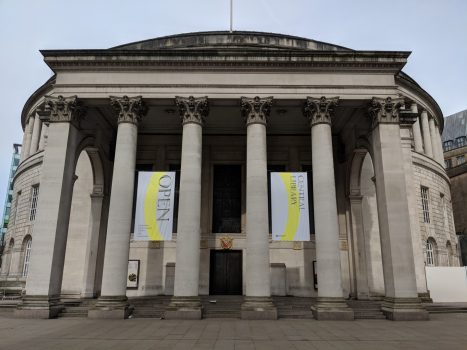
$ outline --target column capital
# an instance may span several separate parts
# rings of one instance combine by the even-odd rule
[[[399,113],[400,108],[404,104],[404,100],[401,98],[392,99],[391,97],[381,98],[373,97],[369,105],[368,110],[369,115],[371,119],[372,124],[372,128],[376,127],[379,123],[390,124],[397,124],[400,122]]]
[[[183,125],[190,123],[198,124],[202,126],[204,122],[204,119],[208,116],[209,112],[209,102],[207,96],[201,97],[196,98],[192,96],[187,97],[175,96],[175,103],[178,108],[181,119]]]
[[[117,118],[118,124],[123,123],[129,123],[133,124],[138,125],[142,118],[147,112],[147,108],[141,96],[129,97],[125,95],[121,97],[114,96],[110,96],[110,105],[114,108]]]
[[[81,102],[75,94],[75,96],[65,97],[61,95],[56,97],[50,96],[45,96],[44,107],[43,109],[37,109],[36,111],[39,115],[41,119],[47,122],[61,122],[78,123],[79,121],[84,115],[86,111]]]
[[[261,98],[257,96],[253,98],[241,97],[241,111],[242,115],[245,119],[246,125],[257,124],[261,124],[266,125],[270,114],[273,98],[272,96]]]
[[[304,105],[303,114],[308,118],[311,127],[318,124],[327,124],[331,125],[331,119],[334,113],[334,107],[338,105],[339,97],[335,97],[329,98],[323,96],[319,98],[307,97],[306,101]]]

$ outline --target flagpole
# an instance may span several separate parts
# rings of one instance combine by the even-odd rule
[[[232,33],[233,29],[233,0],[230,0],[230,33]]]

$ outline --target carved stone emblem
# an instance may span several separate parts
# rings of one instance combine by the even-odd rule
[[[114,109],[118,119],[118,123],[131,123],[136,125],[140,122],[142,118],[147,112],[147,108],[143,101],[141,96],[130,97],[126,96],[126,95],[122,97],[110,96],[110,104]]]
[[[209,104],[207,96],[196,98],[190,95],[188,98],[184,97],[176,96],[175,103],[178,108],[180,116],[182,120],[182,124],[193,123],[203,125],[205,119],[209,113]]]
[[[373,97],[369,105],[368,109],[369,115],[371,119],[372,124],[372,128],[376,127],[380,123],[389,123],[398,124],[400,120],[399,117],[399,110],[403,103],[403,98],[392,99],[391,97],[384,98],[386,99],[381,98]]]
[[[78,123],[80,118],[85,115],[85,110],[81,103],[76,96],[64,97],[60,94],[58,97],[48,96],[45,97],[44,105],[43,109],[38,110],[38,114],[42,117],[40,118],[49,122],[65,122]]]
[[[233,245],[233,238],[227,235],[223,235],[225,236],[221,236],[220,239],[221,248],[225,250],[229,250],[232,249]]]
[[[311,127],[315,125],[324,123],[327,124],[331,124],[331,120],[333,116],[334,112],[334,107],[338,105],[339,97],[325,98],[327,97],[323,96],[319,98],[307,97],[303,110],[304,115],[308,118]]]
[[[270,114],[273,98],[272,96],[264,98],[259,98],[261,97],[257,96],[253,98],[241,97],[241,111],[242,115],[245,119],[246,125],[254,124],[257,123],[267,125],[267,120]]]

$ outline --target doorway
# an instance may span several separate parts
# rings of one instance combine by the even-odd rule
[[[210,295],[242,295],[242,250],[210,250]]]

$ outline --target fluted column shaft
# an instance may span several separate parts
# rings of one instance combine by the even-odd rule
[[[425,155],[432,158],[433,156],[433,151],[431,137],[428,118],[427,110],[423,110],[420,117],[421,119],[422,132],[423,136],[423,141],[425,153]]]
[[[48,128],[47,123],[43,122],[42,121],[42,126],[40,136],[39,147],[38,145],[39,150],[44,150],[46,144],[47,132]]]
[[[445,166],[444,159],[444,152],[442,144],[441,133],[439,129],[438,125],[435,125],[435,132],[437,144],[438,154],[438,161],[443,167]]]

